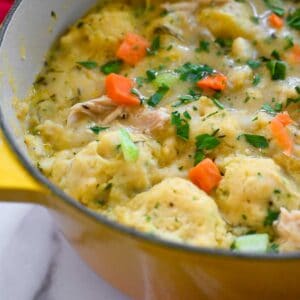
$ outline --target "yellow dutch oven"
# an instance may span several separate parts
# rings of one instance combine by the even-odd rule
[[[68,196],[45,178],[31,162],[27,154],[19,124],[12,104],[16,98],[22,99],[26,94],[42,66],[44,55],[58,35],[96,2],[92,0],[22,0],[18,0],[2,28],[0,38],[0,121],[5,138],[1,141],[0,152],[0,196],[3,201],[29,202],[47,206],[66,237],[82,257],[99,275],[134,299],[218,299],[238,300],[245,299],[280,299],[293,300],[300,299],[300,254],[258,255],[239,254],[228,251],[199,248],[162,240],[125,227],[92,212]],[[56,11],[57,19],[51,19],[51,11]]]

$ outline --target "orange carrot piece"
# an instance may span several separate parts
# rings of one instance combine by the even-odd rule
[[[274,118],[271,122],[270,126],[271,128],[272,134],[277,143],[286,155],[289,156],[292,154],[293,148],[293,140],[290,136],[287,130],[283,124],[276,118]]]
[[[276,117],[277,120],[281,122],[284,126],[287,126],[293,123],[293,121],[291,117],[289,116],[288,112],[282,112],[284,113],[279,113]]]
[[[112,99],[112,101],[119,105],[127,105],[131,106],[140,104],[140,100],[135,96],[131,93],[132,87],[133,89],[134,84],[132,80],[123,76],[112,73],[106,77],[106,92],[108,97]]]
[[[284,23],[283,19],[274,13],[272,13],[269,17],[268,19],[269,23],[273,28],[280,29],[283,27]]]
[[[197,82],[198,87],[199,87],[205,90],[210,89],[218,91],[221,91],[225,89],[227,85],[227,77],[224,75],[220,73],[216,73],[218,74],[215,74],[208,76]]]
[[[289,62],[297,64],[300,64],[300,45],[294,45],[289,54],[288,57]]]
[[[221,174],[217,166],[211,159],[207,158],[202,161],[195,167],[190,170],[189,175],[190,180],[201,189],[205,191],[206,193],[210,193],[215,187],[217,187],[222,178]]]
[[[133,66],[140,62],[146,55],[147,54],[147,50],[150,46],[149,42],[141,36],[138,35],[133,33],[128,33],[125,37],[118,50],[116,56],[120,59],[121,59],[128,64]]]

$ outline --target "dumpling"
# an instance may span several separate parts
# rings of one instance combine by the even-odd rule
[[[226,225],[219,212],[214,200],[187,180],[180,178],[169,178],[156,185],[148,191],[140,194],[130,201],[127,206],[119,210],[119,221],[143,231],[156,233],[165,237],[186,242],[205,247],[229,247],[231,242],[230,236],[226,231]]]
[[[216,192],[217,199],[217,203],[226,220],[233,226],[247,226],[254,229],[258,229],[263,227],[265,219],[269,210],[278,211],[281,207],[285,207],[289,209],[298,209],[300,202],[300,195],[295,185],[286,176],[282,170],[272,159],[264,158],[256,158],[239,155],[226,158],[220,166],[224,176]]]
[[[257,31],[257,27],[251,21],[251,12],[250,7],[242,3],[238,3],[234,1],[229,1],[228,3],[222,6],[210,7],[201,10],[198,17],[201,24],[207,27],[216,37],[233,38],[242,37],[247,39],[253,37]]]

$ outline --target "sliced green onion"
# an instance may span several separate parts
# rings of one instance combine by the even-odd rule
[[[157,75],[153,82],[155,86],[159,87],[165,85],[169,87],[171,87],[175,84],[178,79],[178,74],[177,74],[173,72],[162,72],[164,73],[157,74]]]
[[[237,238],[236,239],[234,243],[234,249],[239,252],[246,252],[263,253],[267,252],[268,248],[269,241],[269,237],[268,234],[253,234],[249,235],[241,236]]]
[[[119,135],[121,140],[121,147],[124,157],[127,162],[136,162],[139,156],[139,150],[132,140],[129,134],[126,129],[121,128],[119,131]]]

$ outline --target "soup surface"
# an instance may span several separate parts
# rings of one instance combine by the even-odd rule
[[[180,2],[152,1],[117,1],[102,2],[76,23],[59,39],[51,50],[28,98],[18,103],[18,114],[24,124],[26,144],[38,168],[57,185],[84,205],[121,223],[160,237],[203,247],[226,248],[236,251],[279,252],[300,250],[300,135],[298,123],[300,119],[300,1],[260,0],[204,0]]]

